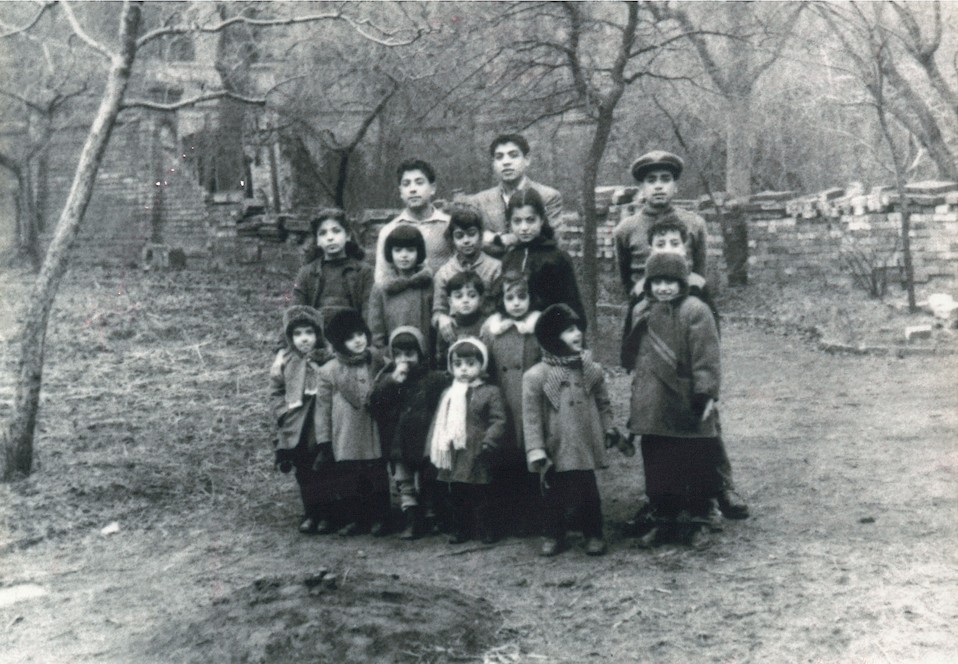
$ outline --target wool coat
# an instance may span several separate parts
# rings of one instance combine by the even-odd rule
[[[330,261],[318,258],[308,263],[299,270],[295,279],[293,293],[294,304],[312,306],[322,313],[324,321],[328,321],[333,311],[344,308],[355,309],[365,318],[373,281],[371,268],[367,263],[353,257],[344,257]]]
[[[374,277],[375,283],[383,283],[388,277],[388,271],[389,263],[385,260],[384,251],[386,239],[395,227],[400,224],[412,224],[419,230],[423,237],[426,250],[425,266],[434,274],[453,254],[452,246],[445,234],[450,218],[449,214],[438,208],[434,208],[432,214],[428,219],[422,220],[414,219],[406,209],[383,226],[378,233],[375,254],[375,260]]]
[[[637,348],[630,406],[629,430],[638,435],[654,435],[684,438],[717,437],[718,433],[716,410],[704,423],[692,410],[693,395],[706,395],[718,401],[721,378],[719,338],[715,320],[707,305],[695,297],[683,296],[669,302],[651,302],[644,300],[637,306],[631,344]],[[666,336],[649,334],[650,318],[658,313],[673,332]],[[670,370],[662,360],[663,346],[670,347],[665,354],[674,356],[674,369]]]
[[[369,398],[375,376],[383,365],[379,353],[371,352],[367,363],[356,364],[348,363],[338,356],[320,369],[317,399],[317,415],[316,436],[318,443],[331,442],[334,459],[338,461],[359,461],[379,459],[383,457],[377,425],[368,407]]]
[[[369,303],[368,321],[373,345],[380,349],[385,347],[390,333],[398,327],[406,325],[416,327],[426,336],[430,332],[433,303],[433,279],[428,270],[421,270],[411,277],[400,277],[394,268],[389,267],[389,277],[381,284],[374,284]]]
[[[452,450],[452,469],[439,469],[437,479],[444,482],[456,482],[472,484],[488,484],[492,481],[490,469],[493,454],[500,448],[506,425],[506,416],[501,394],[497,386],[488,383],[468,388],[466,396],[467,403],[466,428],[467,439],[465,448]],[[491,448],[490,453],[481,455],[482,449],[487,446]],[[434,420],[426,440],[431,440]]]
[[[526,460],[523,432],[522,407],[522,383],[524,373],[541,359],[541,349],[532,331],[539,312],[529,312],[522,322],[527,331],[523,333],[513,324],[504,325],[505,317],[500,313],[493,314],[484,324],[480,336],[489,350],[489,381],[496,383],[502,391],[507,416],[508,426],[499,457],[503,464],[524,464]]]
[[[585,325],[586,316],[575,274],[574,266],[570,255],[560,248],[554,239],[547,239],[540,235],[530,242],[511,246],[502,260],[502,273],[514,270],[527,275],[532,306],[540,311],[552,304],[563,303],[571,307]]]
[[[530,465],[544,454],[551,462],[556,472],[579,470],[593,470],[604,466],[604,433],[613,426],[613,414],[604,377],[597,381],[590,392],[587,388],[583,370],[564,367],[557,409],[546,394],[546,384],[552,371],[557,368],[542,361],[533,366],[523,377],[522,405],[525,446]]]
[[[307,448],[312,450],[315,445],[315,409],[310,408],[317,392],[320,366],[329,359],[322,348],[318,348],[307,355],[300,353],[293,344],[290,323],[294,320],[312,323],[316,328],[321,328],[321,322],[316,311],[303,306],[292,306],[283,314],[283,327],[286,346],[276,354],[270,369],[271,401],[271,410],[278,429],[277,450],[292,450],[297,447],[305,431],[308,435]],[[316,340],[321,345],[323,341],[321,336]],[[310,416],[314,421],[306,421]]]

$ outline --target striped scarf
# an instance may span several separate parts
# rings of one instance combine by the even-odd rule
[[[560,396],[562,385],[569,382],[569,373],[576,370],[582,371],[586,393],[591,394],[594,389],[603,379],[601,366],[592,360],[591,352],[587,350],[572,355],[558,356],[543,350],[543,360],[550,368],[543,387],[544,392],[554,410],[558,411],[560,406]]]

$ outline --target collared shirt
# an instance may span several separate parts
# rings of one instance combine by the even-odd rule
[[[430,216],[423,220],[415,219],[405,209],[396,217],[381,228],[377,239],[375,259],[374,283],[381,284],[388,278],[388,263],[383,256],[385,241],[391,231],[402,222],[415,225],[423,235],[426,249],[426,259],[425,264],[434,274],[453,254],[452,244],[447,241],[445,234],[450,218],[449,214],[434,207]]]

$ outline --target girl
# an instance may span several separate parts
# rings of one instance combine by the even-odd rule
[[[429,269],[425,267],[426,249],[422,234],[417,227],[409,224],[403,224],[395,227],[386,238],[383,248],[383,258],[387,264],[386,276],[381,284],[373,284],[369,305],[369,317],[373,346],[383,349],[392,330],[405,325],[416,327],[426,336],[430,333],[433,296],[433,278]]]
[[[364,253],[354,237],[343,210],[336,208],[329,208],[320,211],[310,224],[316,246],[307,257],[309,262],[300,269],[294,282],[294,303],[311,306],[319,310],[327,322],[336,310],[353,309],[363,315],[366,311],[372,285],[372,270],[363,260]]]
[[[544,494],[543,527],[545,537],[540,554],[551,557],[560,551],[566,534],[565,511],[574,508],[578,510],[586,543],[586,554],[602,555],[606,549],[603,533],[601,505],[594,469],[604,466],[604,449],[617,443],[619,435],[612,423],[612,410],[601,366],[592,361],[590,352],[583,350],[583,324],[581,319],[567,304],[555,304],[544,310],[535,325],[535,334],[544,358],[523,376],[522,399],[523,426],[529,470],[539,473]]]
[[[549,222],[542,197],[536,190],[529,188],[514,193],[507,205],[506,214],[512,233],[516,235],[517,243],[509,248],[502,261],[502,271],[518,271],[527,275],[532,308],[542,311],[552,304],[563,303],[572,308],[584,326],[585,322],[585,312],[574,273],[574,266],[568,253],[559,248],[554,238],[554,231]]]
[[[496,312],[484,323],[480,336],[490,351],[490,378],[503,392],[507,416],[507,431],[498,459],[498,466],[495,470],[494,490],[502,510],[504,530],[520,534],[532,530],[532,524],[526,519],[539,494],[538,477],[528,471],[522,432],[522,375],[540,360],[541,352],[533,331],[540,312],[531,310],[527,278],[522,273],[511,271],[503,274],[496,288]]]

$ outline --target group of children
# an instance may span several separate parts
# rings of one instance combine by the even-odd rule
[[[635,454],[634,439],[640,435],[648,499],[641,536],[646,543],[678,538],[691,544],[701,539],[711,503],[720,484],[715,468],[720,367],[716,320],[700,289],[690,295],[690,276],[683,248],[683,223],[668,217],[648,231],[652,251],[623,342],[623,363],[634,371],[628,438],[615,427],[603,370],[584,346],[585,316],[571,260],[556,244],[541,195],[529,188],[513,195],[505,208],[515,241],[499,260],[483,252],[483,220],[477,211],[459,203],[447,207],[449,219],[445,234],[455,254],[434,273],[427,267],[424,237],[414,224],[394,225],[381,245],[389,276],[376,284],[341,210],[322,211],[312,223],[318,255],[297,274],[294,305],[283,314],[286,347],[278,353],[271,370],[277,430],[276,462],[283,472],[295,471],[304,507],[302,533],[387,534],[393,492],[403,515],[401,538],[413,539],[430,532],[448,532],[451,544],[477,538],[490,543],[505,534],[543,534],[542,556],[561,552],[568,528],[582,531],[589,556],[606,552],[596,469],[604,467],[606,450],[615,447],[628,456]]]

